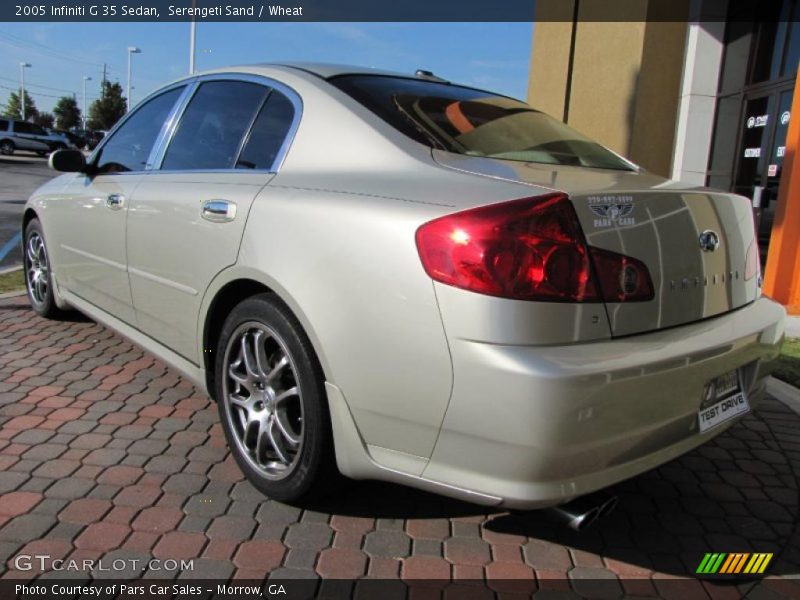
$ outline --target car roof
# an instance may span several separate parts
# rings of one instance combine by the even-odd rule
[[[266,67],[273,66],[286,67],[303,71],[317,76],[326,79],[336,76],[343,75],[364,74],[393,76],[413,78],[414,74],[361,66],[344,64],[316,62],[290,61],[285,62],[263,63],[255,66],[262,66]]]

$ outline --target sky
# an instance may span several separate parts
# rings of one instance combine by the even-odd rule
[[[488,89],[523,99],[526,93],[533,27],[531,23],[198,23],[196,69],[201,70],[229,65],[288,60],[347,63],[412,73],[420,67],[452,81]],[[31,94],[38,109],[50,111],[59,96],[75,94],[82,109],[82,76],[92,76],[86,87],[88,104],[98,96],[103,63],[108,64],[108,78],[127,86],[127,46],[138,46],[142,52],[132,56],[132,94],[134,103],[165,83],[188,73],[190,24],[184,23],[0,23],[0,107],[5,106],[10,91],[18,89],[20,78],[20,61],[32,64],[25,71],[26,91]]]

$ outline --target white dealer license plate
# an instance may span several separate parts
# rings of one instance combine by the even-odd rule
[[[701,409],[698,413],[699,429],[701,433],[719,425],[739,415],[749,412],[750,408],[744,392],[738,392],[706,408]]]

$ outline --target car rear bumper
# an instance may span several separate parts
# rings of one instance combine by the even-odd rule
[[[454,389],[432,457],[421,477],[486,498],[486,503],[529,509],[558,504],[631,477],[665,463],[716,436],[739,419],[735,418],[704,433],[699,433],[697,415],[705,385],[714,378],[734,369],[742,369],[742,379],[751,407],[756,407],[764,391],[769,362],[778,356],[784,333],[785,309],[764,297],[747,306],[717,318],[658,332],[590,343],[549,346],[498,345],[459,339],[450,339],[454,370]]]

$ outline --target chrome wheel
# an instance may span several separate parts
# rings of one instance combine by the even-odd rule
[[[237,449],[252,467],[266,478],[273,480],[284,479],[292,473],[300,456],[304,439],[302,393],[294,362],[283,340],[273,329],[257,321],[242,323],[233,333],[226,349],[223,364],[225,369],[223,387],[224,414],[229,423]]]
[[[31,298],[36,305],[40,305],[44,304],[47,298],[49,281],[49,264],[43,240],[39,233],[35,231],[30,236],[26,245],[26,271],[27,285]]]

